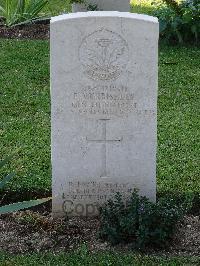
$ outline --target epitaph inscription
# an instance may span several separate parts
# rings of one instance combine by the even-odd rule
[[[132,185],[126,181],[126,183],[110,182],[104,181],[106,182],[88,181],[71,181],[67,184],[68,191],[63,192],[62,195],[63,203],[62,207],[62,211],[68,215],[72,214],[77,215],[89,216],[98,214],[98,210],[102,203],[110,199],[110,195],[117,192],[121,193],[128,198],[133,190]],[[88,202],[87,204],[83,204],[80,202]],[[77,178],[72,178],[75,179]]]

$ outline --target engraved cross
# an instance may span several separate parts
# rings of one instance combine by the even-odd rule
[[[89,139],[87,136],[86,139],[89,142],[94,142],[102,144],[102,172],[101,177],[108,177],[107,168],[107,144],[112,144],[110,143],[118,142],[122,141],[122,138],[118,139],[107,139],[107,121],[110,119],[99,119],[102,125],[102,138],[100,139]]]

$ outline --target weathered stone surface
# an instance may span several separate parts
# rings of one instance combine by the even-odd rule
[[[97,4],[99,10],[106,11],[114,11],[129,12],[130,10],[130,0],[89,0],[87,1],[93,4]]]
[[[154,201],[156,197],[156,139],[157,103],[157,69],[158,23],[156,18],[137,14],[114,12],[88,12],[65,15],[52,18],[51,25],[51,80],[52,164],[53,186],[53,215],[62,217],[66,212],[70,215],[94,215],[98,213],[98,206],[111,197],[118,191],[129,197],[132,188],[138,188],[141,195],[145,195]]]
[[[87,12],[87,5],[84,3],[73,3],[72,6],[72,11],[73,13],[80,12]]]
[[[112,11],[129,12],[130,10],[130,0],[88,0],[81,4],[77,3],[73,3],[72,6],[72,11],[73,13],[78,12],[86,12],[87,10],[87,6],[89,7],[90,4],[94,5],[92,6],[96,5],[98,10],[101,11]]]

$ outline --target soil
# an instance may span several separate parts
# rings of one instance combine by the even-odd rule
[[[14,27],[8,27],[4,25],[4,22],[2,18],[0,18],[0,38],[13,39],[40,39],[42,40],[49,39],[49,28],[50,28],[49,24],[49,20],[47,20],[40,22],[23,25],[18,26]]]
[[[123,251],[131,251],[131,245],[120,245],[113,247],[109,243],[101,241],[98,237],[99,222],[98,218],[83,218],[57,219],[53,219],[49,213],[41,213],[33,211],[22,211],[7,215],[0,215],[0,250],[12,254],[17,254],[31,252],[64,252],[77,249],[82,243],[86,243],[91,252],[96,251],[110,250]],[[172,245],[165,250],[147,250],[147,254],[152,254],[174,256],[179,255],[184,256],[188,255],[199,256],[200,252],[200,216],[186,216],[183,221],[177,225],[176,233],[170,244]]]

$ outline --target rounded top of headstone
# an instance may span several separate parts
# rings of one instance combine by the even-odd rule
[[[142,14],[131,13],[127,12],[109,11],[92,11],[88,12],[82,12],[72,13],[56,16],[51,18],[51,23],[53,23],[65,20],[82,18],[97,17],[112,17],[127,18],[132,19],[149,22],[156,23],[158,23],[158,18],[155,17]]]

